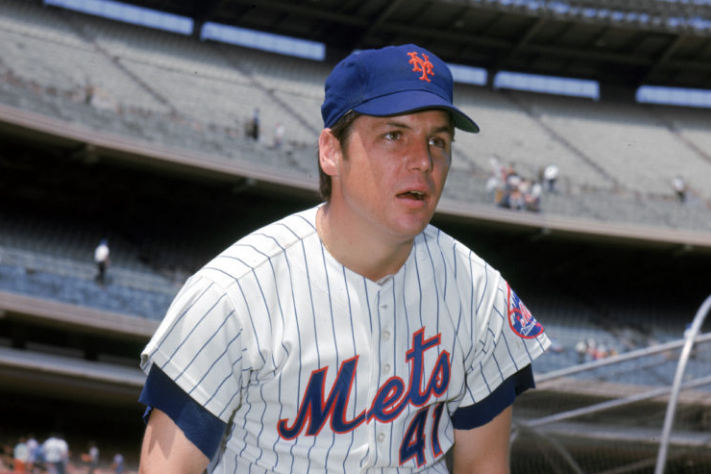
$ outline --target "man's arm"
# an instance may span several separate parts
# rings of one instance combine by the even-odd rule
[[[453,455],[453,474],[509,474],[509,455],[512,409],[511,405],[486,424],[469,430],[454,429],[454,436],[455,441]]]
[[[139,470],[139,474],[202,474],[209,464],[209,460],[198,447],[189,440],[171,418],[155,407],[151,412],[147,425],[142,446]]]

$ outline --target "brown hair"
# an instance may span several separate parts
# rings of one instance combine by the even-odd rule
[[[343,155],[346,160],[345,150],[347,147],[354,122],[361,114],[352,110],[345,114],[330,128],[333,135],[339,142],[344,155]],[[331,197],[332,185],[332,177],[324,172],[320,164],[320,153],[317,157],[319,176],[319,190],[320,196],[324,201],[328,201]]]

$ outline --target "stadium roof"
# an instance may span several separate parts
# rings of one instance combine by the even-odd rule
[[[124,0],[128,3],[193,18],[197,25],[213,22],[320,42],[326,45],[329,59],[336,59],[354,49],[414,42],[434,51],[448,62],[486,68],[491,74],[502,70],[594,80],[606,84],[636,88],[640,85],[659,85],[703,89],[711,89],[711,2],[705,0],[323,0]]]

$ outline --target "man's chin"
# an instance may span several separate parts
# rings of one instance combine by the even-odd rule
[[[400,219],[396,224],[393,230],[405,240],[411,240],[424,231],[431,220],[431,216],[423,216],[419,217],[413,216],[409,216],[406,218]]]

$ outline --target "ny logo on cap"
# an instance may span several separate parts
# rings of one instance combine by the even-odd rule
[[[412,71],[423,72],[419,79],[424,81],[431,82],[428,76],[429,75],[435,76],[433,69],[434,65],[430,62],[428,56],[425,54],[422,55],[424,59],[419,58],[417,51],[406,53],[411,57],[409,63],[413,65]]]

